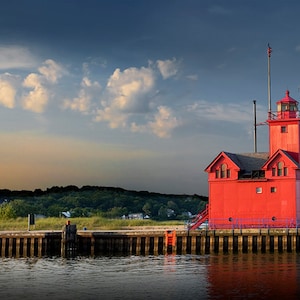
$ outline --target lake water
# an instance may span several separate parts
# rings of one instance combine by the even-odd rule
[[[79,258],[70,260],[59,258],[24,258],[20,259],[4,258],[0,259],[0,299],[65,299],[105,299],[194,299],[300,299],[300,255],[293,253],[275,254],[191,255],[142,256]]]

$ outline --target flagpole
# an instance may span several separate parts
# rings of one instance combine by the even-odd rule
[[[271,82],[270,65],[270,61],[272,50],[272,49],[268,43],[267,55],[268,53],[268,119],[271,119]]]

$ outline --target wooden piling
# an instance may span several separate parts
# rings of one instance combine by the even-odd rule
[[[257,229],[249,230],[223,230],[203,231],[197,230],[193,231],[177,230],[176,234],[171,230],[167,236],[165,231],[160,230],[146,231],[125,230],[115,231],[77,231],[75,227],[67,227],[60,231],[47,232],[35,231],[13,232],[0,232],[0,256],[5,257],[31,257],[60,256],[67,257],[79,255],[84,256],[115,255],[155,255],[171,253],[181,255],[189,254],[198,255],[217,253],[236,253],[240,252],[245,253],[296,252],[300,252],[300,237],[296,229],[278,229],[262,230]]]
[[[2,241],[2,256],[6,256],[6,248],[7,238],[3,238]]]
[[[72,225],[69,223],[67,223],[63,228],[62,234],[61,247],[61,256],[64,257],[74,257],[76,256],[77,248],[77,232],[76,225]]]
[[[197,236],[193,235],[191,238],[191,254],[196,254],[197,252]]]

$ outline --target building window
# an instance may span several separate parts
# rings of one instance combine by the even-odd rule
[[[288,168],[286,167],[284,167],[284,163],[282,162],[278,162],[276,166],[272,168],[272,176],[288,176]]]
[[[288,110],[293,111],[297,111],[298,109],[296,104],[292,104],[292,102],[290,105],[290,109]]]
[[[283,171],[284,167],[283,169],[283,163],[281,162],[280,161],[277,165],[277,176],[283,176],[284,175]]]
[[[281,126],[281,133],[287,133],[287,127],[285,126]]]
[[[276,176],[276,168],[272,168],[272,176]]]
[[[226,178],[227,168],[226,164],[222,164],[221,167],[221,178]]]
[[[230,178],[231,174],[231,173],[230,169],[228,169],[226,164],[221,164],[220,168],[215,170],[215,178]]]
[[[226,177],[229,178],[230,178],[230,169],[227,169],[227,172]]]
[[[262,187],[256,187],[256,193],[262,193]]]
[[[275,193],[276,191],[276,187],[271,187],[270,191],[272,192],[270,193]]]

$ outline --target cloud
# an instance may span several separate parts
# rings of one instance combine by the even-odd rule
[[[155,116],[153,121],[149,123],[149,125],[153,132],[155,134],[159,137],[164,138],[170,137],[170,134],[173,129],[180,125],[180,123],[177,119],[177,118],[173,116],[171,109],[165,106],[159,106],[158,108],[158,112]]]
[[[175,58],[172,60],[159,60],[154,64],[150,62],[148,67],[137,68],[133,67],[126,69],[122,72],[120,69],[116,69],[110,77],[105,90],[106,94],[106,98],[101,103],[102,107],[98,109],[94,121],[99,122],[104,121],[109,123],[110,128],[129,128],[133,132],[150,132],[161,138],[169,138],[173,129],[182,124],[173,114],[170,108],[164,105],[160,105],[155,98],[157,94],[156,84],[157,68],[164,79],[174,76],[178,73],[178,63]]]
[[[204,101],[199,101],[187,106],[187,111],[194,114],[199,118],[208,120],[223,121],[234,123],[243,123],[251,121],[253,119],[252,110],[249,105],[244,105],[232,103],[228,103],[224,104]]]
[[[47,87],[50,84],[56,83],[58,79],[65,73],[64,69],[58,64],[52,60],[49,59],[44,62],[42,66],[38,68],[40,73],[31,73],[25,78],[22,85],[26,88],[32,89],[28,94],[23,97],[23,109],[30,110],[37,113],[42,113],[45,109],[48,102],[50,93]]]
[[[112,106],[118,110],[136,112],[141,108],[141,104],[142,96],[146,95],[153,88],[155,80],[154,74],[152,69],[143,67],[139,69],[132,67],[121,72],[120,69],[116,69],[112,75],[109,79],[107,84],[107,88],[109,92],[113,98],[111,102]]]
[[[192,75],[187,75],[186,78],[193,81],[197,81],[198,79],[198,75],[196,74],[190,74]]]
[[[63,108],[68,108],[72,110],[77,111],[84,113],[88,113],[90,109],[93,96],[97,95],[101,89],[101,85],[96,81],[95,82],[91,82],[89,78],[85,76],[82,80],[81,84],[81,88],[78,93],[78,96],[72,99],[73,100],[67,99],[64,102]]]
[[[39,113],[43,112],[48,101],[49,95],[48,90],[42,85],[41,80],[42,82],[41,78],[42,77],[37,74],[31,73],[25,79],[23,83],[23,86],[28,88],[32,88],[34,90],[32,90],[24,97],[23,102],[23,108],[34,112]]]
[[[157,66],[163,78],[163,79],[167,79],[171,77],[176,75],[178,71],[178,63],[174,57],[173,60],[157,60]]]
[[[0,103],[4,106],[8,108],[13,108],[15,103],[15,99],[16,91],[12,85],[7,81],[3,80],[0,79]]]
[[[178,71],[178,64],[175,58],[172,60],[159,60],[154,63],[149,63],[148,67],[143,67],[139,68],[133,67],[128,68],[122,71],[118,67],[108,79],[104,91],[98,81],[93,81],[88,77],[91,76],[88,63],[83,64],[83,75],[77,96],[63,100],[62,108],[66,109],[70,109],[74,111],[78,111],[84,114],[94,113],[94,121],[99,122],[107,122],[110,128],[127,128],[134,132],[151,132],[162,138],[169,137],[172,130],[181,124],[177,118],[173,116],[173,112],[165,105],[161,105],[158,92],[156,85],[156,80],[159,72],[165,78],[169,78],[176,75]],[[20,95],[23,109],[32,111],[36,113],[40,113],[44,112],[50,99],[55,95],[53,87],[63,75],[68,74],[64,67],[51,59],[47,59],[38,67],[36,72],[32,72],[25,76],[22,83],[19,77],[19,83],[13,82],[13,75],[8,76],[0,75],[0,104],[9,108],[14,108],[16,103],[16,95]],[[97,97],[100,99],[100,107],[95,109]],[[196,80],[193,76],[189,79]]]
[[[156,114],[154,116],[152,121],[150,121],[145,125],[137,125],[136,123],[132,123],[131,126],[131,130],[134,132],[145,132],[150,131],[160,138],[168,138],[171,136],[171,132],[177,127],[182,124],[181,123],[173,114],[172,110],[169,108],[165,106],[159,106],[157,110],[158,110]]]
[[[0,104],[6,107],[11,109],[15,107],[15,99],[17,91],[16,87],[15,87],[17,79],[16,77],[8,73],[0,75]]]
[[[139,69],[133,67],[126,69],[122,72],[120,69],[116,69],[109,79],[106,88],[107,98],[101,102],[102,108],[97,110],[97,115],[94,120],[98,122],[103,121],[108,121],[111,128],[124,127],[127,125],[127,119],[131,115],[145,112],[149,110],[149,102],[151,98],[149,94],[153,89],[155,81],[154,73],[152,69],[143,67]]]
[[[65,69],[60,65],[54,61],[50,59],[47,59],[42,66],[38,68],[39,71],[48,82],[55,83],[57,82],[57,79],[62,77],[64,73],[66,73]]]
[[[18,69],[31,68],[36,66],[37,65],[37,61],[33,56],[29,50],[29,49],[23,47],[17,46],[1,46],[0,49],[0,69]]]
[[[126,127],[127,125],[127,123],[128,115],[121,113],[118,111],[117,111],[110,107],[107,107],[103,110],[98,110],[95,119],[96,122],[105,121],[109,123],[110,128],[114,129],[117,128],[122,127]]]

